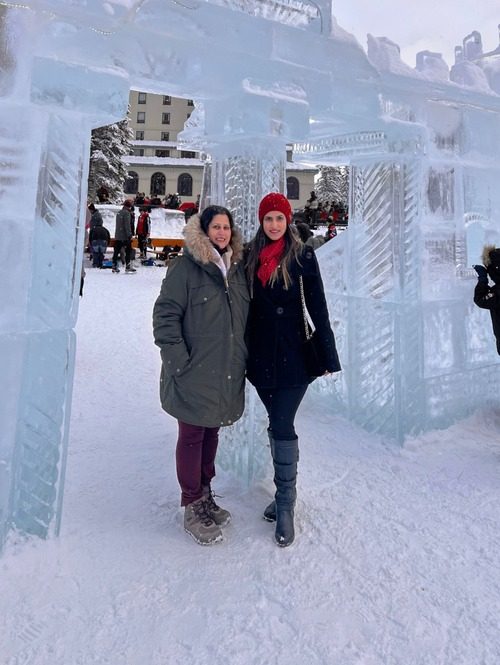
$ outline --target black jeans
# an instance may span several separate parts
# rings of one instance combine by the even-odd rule
[[[308,388],[308,384],[287,388],[280,388],[270,389],[256,388],[257,392],[266,409],[269,419],[269,426],[275,440],[294,440],[297,436],[294,427],[294,419],[299,406]]]

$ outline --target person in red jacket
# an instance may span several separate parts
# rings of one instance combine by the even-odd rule
[[[138,239],[138,243],[141,259],[147,259],[147,244],[150,236],[151,222],[150,216],[148,212],[148,209],[145,205],[140,208],[140,214],[137,225],[136,232]]]

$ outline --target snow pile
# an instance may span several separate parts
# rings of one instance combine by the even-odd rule
[[[78,352],[62,534],[59,540],[25,542],[12,536],[1,564],[0,593],[1,665],[88,665],[212,665],[219,662],[234,665],[412,665],[499,665],[500,574],[497,560],[500,547],[500,411],[481,413],[443,432],[434,431],[409,441],[404,450],[357,429],[327,409],[303,407],[297,422],[301,448],[296,544],[284,551],[273,544],[273,527],[260,517],[271,494],[271,476],[246,490],[231,476],[219,472],[214,487],[234,516],[222,545],[200,548],[182,529],[174,461],[176,423],[160,409],[158,398],[159,352],[152,342],[151,312],[165,269],[139,267],[135,276],[88,269],[78,324]]]

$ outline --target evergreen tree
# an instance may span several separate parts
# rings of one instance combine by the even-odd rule
[[[98,189],[103,186],[109,191],[109,202],[114,203],[120,203],[123,197],[123,188],[128,172],[128,168],[122,158],[130,154],[131,142],[133,133],[129,126],[128,116],[123,120],[114,124],[101,127],[92,131],[91,141],[89,175],[88,186],[88,199],[96,202]]]
[[[332,167],[328,166],[319,166],[319,177],[315,185],[315,191],[320,202],[325,203],[331,203],[333,201],[340,203],[347,207],[349,194],[349,168],[345,166]]]

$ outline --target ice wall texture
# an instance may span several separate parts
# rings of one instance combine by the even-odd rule
[[[33,57],[33,48],[40,25],[34,13],[23,11],[8,13],[3,6],[0,11],[2,67],[0,75],[0,153],[1,157],[0,194],[4,224],[8,230],[1,245],[0,314],[0,356],[2,368],[2,400],[0,406],[0,550],[10,528],[43,537],[58,531],[61,514],[75,350],[74,326],[76,321],[82,257],[86,192],[82,188],[87,179],[90,131],[96,112],[94,104],[103,103],[98,112],[104,117],[112,117],[115,111],[106,100],[88,102],[76,111],[63,108],[65,103],[72,107],[72,95],[84,96],[84,82],[91,72],[73,71],[72,90],[63,76],[58,81],[53,67],[65,68],[57,62],[44,62]],[[123,86],[121,114],[127,110],[128,86]]]
[[[351,166],[350,230],[318,250],[344,369],[343,375],[336,383],[323,379],[316,382],[309,398],[322,394],[330,407],[339,409],[363,427],[402,440],[407,436],[429,428],[445,426],[475,409],[496,402],[500,369],[488,312],[480,311],[471,301],[477,278],[470,265],[481,261],[480,254],[484,242],[500,244],[500,200],[499,189],[500,101],[492,86],[500,67],[500,50],[474,61],[459,60],[453,68],[451,84],[439,54],[420,53],[415,71],[400,61],[398,46],[387,40],[369,38],[368,55],[380,74],[380,121],[365,124],[373,130],[334,137],[323,136],[299,147],[303,154],[322,163],[348,162]],[[467,77],[468,85],[454,85],[455,80]]]
[[[10,231],[2,244],[1,279],[0,360],[3,368],[2,435],[0,446],[0,548],[10,527],[43,536],[57,530],[61,512],[75,343],[73,329],[77,312],[90,129],[125,117],[130,88],[197,99],[197,112],[185,132],[184,141],[212,156],[202,196],[231,206],[249,238],[256,226],[256,204],[266,191],[284,189],[284,155],[287,142],[299,142],[304,162],[352,164],[352,226],[347,234],[319,250],[345,372],[337,384],[320,381],[314,387],[365,427],[397,437],[465,415],[499,379],[486,313],[472,309],[472,283],[467,267],[482,238],[495,235],[498,227],[498,52],[484,57],[474,34],[449,73],[438,53],[422,53],[414,70],[400,62],[398,46],[387,39],[369,39],[369,55],[334,22],[329,0],[216,0],[176,3],[151,0],[27,0],[21,4],[0,4],[0,131],[2,215]],[[248,413],[236,429],[225,460],[249,479],[260,472],[265,454],[265,425],[252,394]]]

